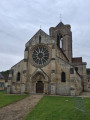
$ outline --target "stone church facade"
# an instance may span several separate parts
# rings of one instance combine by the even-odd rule
[[[54,94],[63,95],[78,95],[83,91],[87,91],[87,83],[86,66],[86,62],[84,62],[82,61],[82,57],[76,57],[74,58],[72,54],[72,37],[71,26],[69,25],[65,25],[61,22],[55,27],[51,27],[49,30],[49,35],[47,35],[44,31],[40,29],[26,44],[25,47],[24,55],[24,59],[12,67],[11,68],[9,76],[8,84],[7,93],[19,93],[23,94],[26,91],[31,94],[42,93]]]

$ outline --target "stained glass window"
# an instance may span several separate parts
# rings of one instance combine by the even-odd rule
[[[40,65],[41,65],[45,64],[48,60],[49,56],[49,52],[48,51],[45,47],[41,46],[40,46],[34,50],[32,56],[33,59],[35,63],[39,64]]]

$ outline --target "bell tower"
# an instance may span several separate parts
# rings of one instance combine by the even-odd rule
[[[72,37],[71,26],[69,25],[64,25],[61,21],[56,27],[52,27],[49,29],[49,33],[51,37],[55,38],[57,46],[58,47],[61,49],[62,49],[62,50],[66,56],[69,60],[71,63],[72,59]]]

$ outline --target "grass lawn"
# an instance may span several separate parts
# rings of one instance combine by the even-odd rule
[[[82,112],[78,110],[75,111],[74,108],[74,104],[73,99],[72,97],[68,97],[52,96],[44,96],[41,100],[31,112],[32,113],[30,113],[26,116],[25,120],[90,120],[90,98],[84,98],[85,104],[86,116],[84,116],[83,112]]]
[[[0,92],[0,108],[5,106],[11,103],[13,103],[22,99],[28,96],[26,95],[5,95],[6,92]]]

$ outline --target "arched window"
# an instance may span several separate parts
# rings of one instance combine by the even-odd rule
[[[59,41],[60,45],[60,49],[61,48],[63,47],[62,43],[63,45],[63,38],[61,34],[59,32],[59,39],[60,43]]]
[[[57,43],[58,47],[62,49],[63,47],[63,38],[61,34],[59,32],[59,35],[57,35]]]
[[[63,46],[63,38],[61,36],[60,41],[60,48],[64,47]]]
[[[66,77],[65,72],[62,72],[61,75],[61,82],[66,82]]]
[[[41,43],[41,35],[39,35],[39,43]]]
[[[74,74],[74,68],[70,68],[70,74]]]
[[[17,81],[20,81],[20,72],[18,72],[17,75]]]

